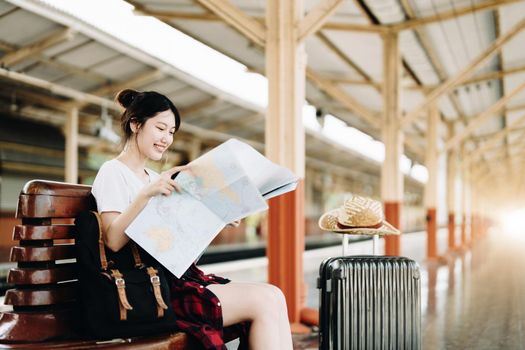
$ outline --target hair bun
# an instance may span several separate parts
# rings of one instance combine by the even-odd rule
[[[121,91],[117,94],[117,95],[115,99],[122,107],[127,108],[129,107],[135,98],[139,93],[140,92],[130,89],[126,89]]]

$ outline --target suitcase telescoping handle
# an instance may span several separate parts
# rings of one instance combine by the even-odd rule
[[[343,234],[342,236],[343,256],[348,256],[349,254],[349,235],[347,234]],[[379,235],[375,234],[377,235],[373,235],[373,255],[379,255]]]

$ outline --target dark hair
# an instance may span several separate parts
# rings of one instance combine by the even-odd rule
[[[147,91],[141,92],[130,89],[126,89],[119,92],[115,99],[125,110],[121,116],[121,128],[124,134],[125,142],[133,135],[130,125],[132,121],[136,121],[139,127],[145,124],[146,121],[159,113],[167,110],[171,110],[175,117],[175,131],[178,130],[181,122],[179,113],[176,107],[169,98],[157,92],[151,91]]]

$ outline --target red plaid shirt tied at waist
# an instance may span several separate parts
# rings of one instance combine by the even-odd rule
[[[211,274],[205,275],[194,263],[190,267],[180,279],[172,275],[171,288],[171,293],[172,297],[171,304],[177,318],[177,325],[179,329],[193,337],[202,345],[203,349],[210,350],[227,350],[224,341],[224,336],[230,332],[239,335],[240,339],[239,350],[248,350],[248,337],[249,323],[246,322],[223,328],[222,309],[221,305],[217,296],[206,287],[211,284],[228,284],[230,280]]]

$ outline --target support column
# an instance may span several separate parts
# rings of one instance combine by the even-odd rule
[[[447,194],[448,222],[448,249],[453,251],[456,247],[455,228],[456,224],[455,209],[455,174],[456,170],[455,166],[456,160],[454,152],[449,152],[448,156],[447,179]]]
[[[438,135],[439,113],[438,107],[434,104],[430,106],[428,113],[427,132],[427,144],[425,157],[425,161],[429,176],[426,184],[425,185],[425,206],[427,210],[427,259],[433,259],[437,258],[437,226],[436,219],[437,197],[438,175],[438,153],[437,149]]]
[[[201,155],[202,147],[202,143],[200,139],[196,138],[194,138],[190,143],[189,151],[188,154],[189,160],[190,162],[194,160],[200,156]]]
[[[401,208],[403,196],[403,177],[400,167],[400,159],[403,152],[403,135],[401,127],[399,109],[400,58],[398,44],[398,34],[395,32],[390,32],[383,35],[383,72],[384,76],[383,89],[383,109],[382,132],[382,139],[385,146],[385,159],[382,165],[381,180],[381,195],[385,208],[385,217],[387,221],[397,228],[401,230]],[[385,236],[385,255],[400,255],[400,236]]]
[[[302,121],[302,110],[305,98],[305,78],[306,56],[304,44],[298,44],[297,30],[294,24],[300,20],[303,14],[302,0],[287,1],[269,0],[267,4],[266,17],[267,34],[266,41],[266,73],[268,80],[268,106],[266,120],[266,154],[269,159],[290,169],[301,178],[296,191],[271,199],[268,217],[269,225],[267,255],[269,260],[268,273],[269,282],[281,288],[287,300],[289,319],[293,326],[299,324],[301,307],[301,295],[304,288],[303,267],[302,259],[304,250],[304,180],[305,164],[304,127]]]
[[[468,216],[467,211],[468,207],[467,203],[468,193],[468,183],[469,179],[468,172],[468,168],[466,164],[466,156],[465,158],[466,153],[463,146],[462,151],[462,169],[461,200],[462,223],[461,224],[461,244],[463,248],[468,247],[467,232],[467,220]]]
[[[77,184],[78,180],[78,108],[74,107],[69,112],[66,120],[65,129],[65,182]]]
[[[479,235],[479,212],[480,214],[479,207],[479,203],[477,202],[477,198],[476,191],[472,190],[467,193],[467,200],[470,200],[470,231],[469,242],[471,245],[475,244],[478,239]],[[469,181],[469,189],[475,188],[475,185]]]
[[[455,195],[456,185],[457,154],[454,148],[447,153],[447,198],[448,220],[448,249],[453,251],[456,247],[455,236],[455,203],[456,199]],[[454,124],[451,123],[448,125],[449,129],[449,138],[453,136],[454,132]]]

